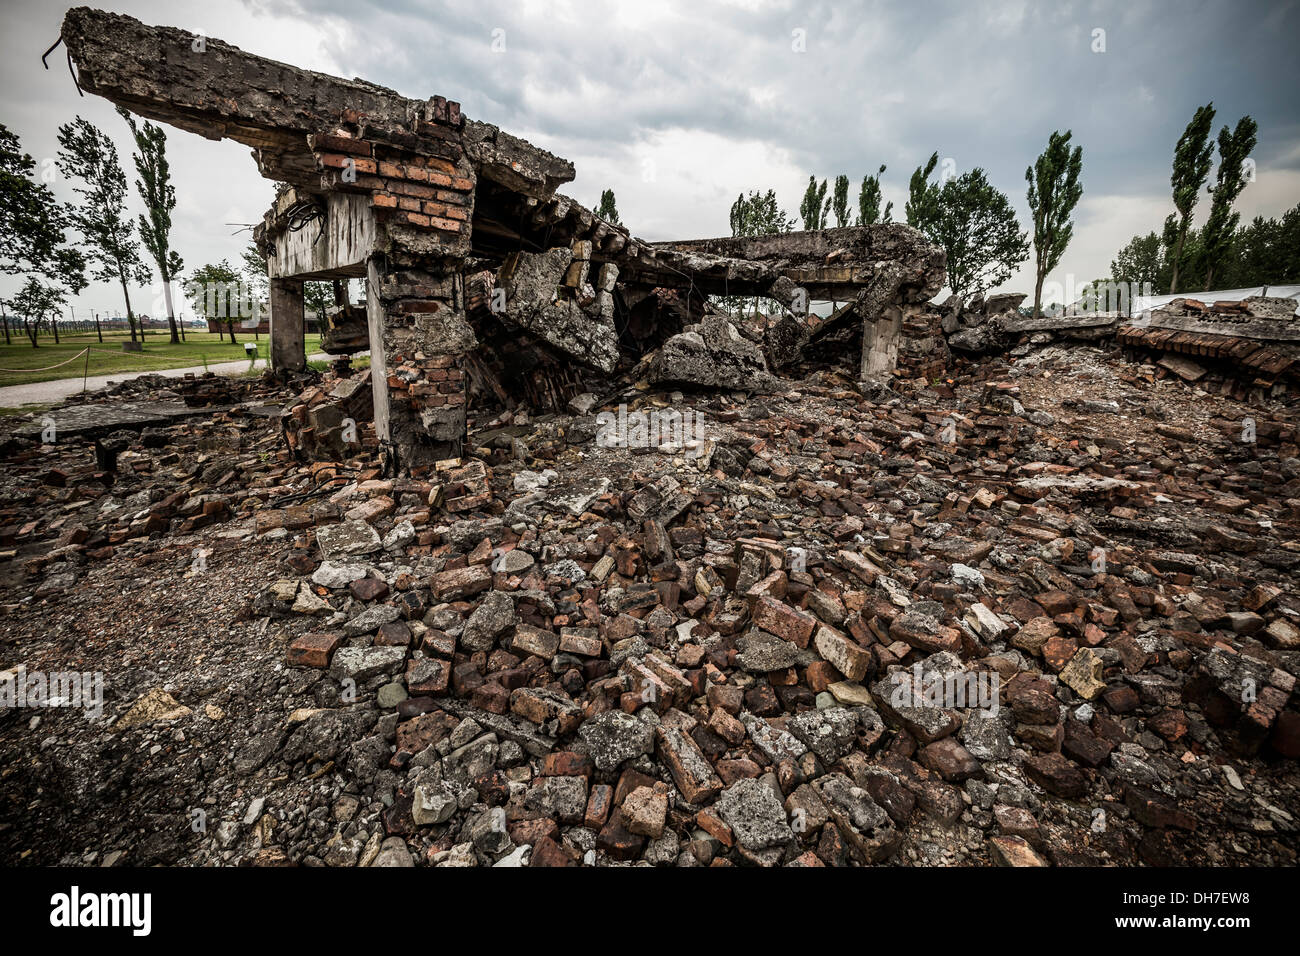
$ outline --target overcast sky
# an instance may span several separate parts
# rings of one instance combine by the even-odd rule
[[[1243,217],[1278,216],[1300,200],[1300,3],[1192,0],[1033,3],[1001,0],[805,3],[758,0],[631,0],[619,3],[473,0],[120,0],[110,9],[224,39],[242,49],[314,70],[366,79],[420,99],[437,93],[460,102],[466,115],[498,125],[576,163],[577,179],[561,190],[594,208],[604,187],[613,187],[624,224],[649,241],[726,235],[730,205],[742,190],[774,188],[785,210],[796,216],[806,178],[849,174],[853,207],[861,177],[884,163],[883,191],[900,220],[910,172],[936,150],[959,173],[979,165],[1010,198],[1027,229],[1024,173],[1054,129],[1070,129],[1084,151],[1083,198],[1075,213],[1075,239],[1051,279],[1078,284],[1107,275],[1114,252],[1136,233],[1157,230],[1170,210],[1169,177],[1173,146],[1197,106],[1213,100],[1217,129],[1249,112],[1260,126],[1255,179],[1237,203]],[[0,116],[40,164],[56,155],[56,127],[79,113],[112,135],[133,182],[128,131],[107,100],[76,94],[60,47],[43,71],[39,56],[57,37],[65,6],[45,0],[5,0],[0,38]],[[243,145],[212,141],[168,127],[168,148],[177,194],[173,239],[189,270],[224,257],[235,262],[249,235],[234,224],[257,222],[274,196]],[[78,314],[121,310],[119,290],[94,284],[73,301]],[[1032,258],[1002,289],[1032,292]],[[155,296],[140,289],[132,305],[148,308]],[[0,295],[12,294],[18,283],[5,276]],[[73,198],[65,182],[54,183],[60,198]]]

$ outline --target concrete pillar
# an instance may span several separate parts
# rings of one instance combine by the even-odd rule
[[[273,277],[270,281],[270,347],[272,370],[297,372],[305,370],[307,365],[304,336],[305,319],[302,280]]]
[[[370,363],[376,437],[382,446],[391,440],[390,403],[388,380],[388,367],[385,343],[385,309],[379,294],[380,284],[380,275],[375,257],[367,262],[367,321],[370,346]]]
[[[864,319],[864,327],[861,358],[861,380],[885,384],[894,373],[897,360],[903,312],[895,306],[887,306],[878,317]]]
[[[368,263],[368,315],[371,349],[371,372],[377,437],[395,459],[398,472],[419,473],[431,468],[437,461],[461,457],[466,429],[466,383],[459,360],[478,343],[465,317],[460,259],[439,260],[420,267],[381,272],[381,263],[373,258]]]

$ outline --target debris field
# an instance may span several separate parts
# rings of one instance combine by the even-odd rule
[[[49,413],[0,420],[0,694],[35,685],[44,702],[0,706],[0,854],[11,863],[82,865],[540,866],[1295,865],[1297,848],[1300,639],[1300,441],[1296,419],[1300,332],[1293,299],[1177,300],[1150,310],[1025,315],[1018,293],[935,300],[947,281],[943,251],[902,223],[651,244],[557,192],[574,165],[434,97],[424,100],[274,62],[182,31],[76,7],[61,32],[81,88],[162,123],[247,144],[278,197],[254,235],[269,265],[272,369],[258,379],[139,377]],[[366,305],[340,303],[325,332],[337,360],[328,375],[310,370],[303,347],[303,282],[365,279]],[[103,692],[76,704],[68,688]]]
[[[597,439],[599,405],[568,413],[471,412],[467,454],[416,477],[383,477],[370,432],[358,454],[330,462],[292,456],[274,412],[302,399],[269,378],[217,386],[137,380],[81,410],[112,416],[145,401],[179,410],[171,422],[44,443],[16,429],[4,441],[2,665],[104,672],[102,716],[64,708],[0,710],[0,845],[9,861],[47,864],[574,865],[1294,864],[1300,718],[1293,696],[1300,637],[1296,400],[1277,388],[1241,404],[1116,346],[1056,342],[954,363],[948,379],[862,386],[835,368],[776,378],[769,392],[670,391],[633,381],[605,405],[631,415],[690,409],[703,433],[644,447],[608,447]],[[921,688],[948,682],[996,681],[994,699],[961,708]],[[306,393],[318,402],[350,380],[326,380]]]

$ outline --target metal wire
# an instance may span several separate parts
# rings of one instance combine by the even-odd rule
[[[67,51],[66,59],[70,75],[73,80],[79,96],[85,97],[75,72],[70,51]],[[48,55],[56,49],[62,41],[61,35],[45,52],[41,57],[44,68],[48,70],[49,66],[47,60]]]
[[[292,233],[300,231],[313,221],[319,220],[320,227],[316,241],[320,239],[323,234],[326,223],[327,214],[325,208],[310,200],[303,200],[290,207],[286,214],[287,226]]]

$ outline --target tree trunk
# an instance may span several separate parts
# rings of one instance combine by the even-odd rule
[[[168,277],[164,276],[163,280],[165,304],[167,311],[170,334],[170,344],[180,344],[180,339],[177,324],[175,318],[171,294],[170,281]]]
[[[1041,293],[1045,278],[1045,273],[1036,270],[1037,274],[1034,292],[1033,319],[1041,318]]]
[[[34,349],[39,348],[37,339],[39,318],[36,323],[29,320],[25,320],[24,325],[31,342]]]
[[[229,318],[227,321],[227,329],[232,345],[237,343],[237,342],[233,325],[233,318]]]
[[[1174,253],[1170,286],[1170,294],[1176,294],[1179,275],[1179,266],[1187,228],[1187,219],[1185,218],[1182,223]]]
[[[98,313],[93,313],[94,317],[94,322],[99,344],[103,344],[103,338],[102,329],[99,318]]]
[[[120,276],[120,281],[123,293],[127,311],[127,317],[130,333],[130,339],[133,345],[137,342],[135,320],[130,301],[128,288],[124,276]]]
[[[6,346],[11,345],[10,335],[10,331],[7,319],[7,314],[4,310],[2,304],[0,304],[0,319],[3,323],[3,328]]]

